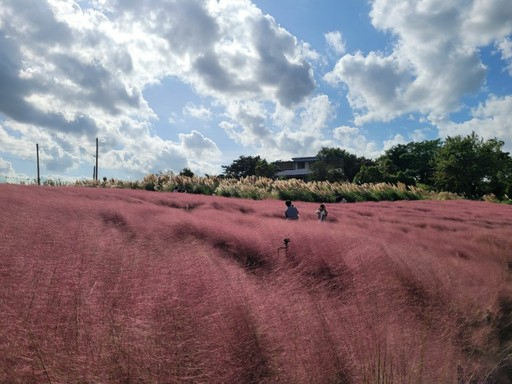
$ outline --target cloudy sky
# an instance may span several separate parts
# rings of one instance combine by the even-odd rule
[[[35,177],[35,143],[39,143],[42,175],[63,178],[92,177],[96,136],[100,141],[100,177],[138,178],[148,172],[189,168],[198,173],[220,173],[221,167],[241,155],[260,155],[270,160],[315,154],[323,146],[338,146],[358,155],[375,157],[394,144],[474,132],[486,138],[497,137],[505,141],[505,149],[512,152],[512,7],[508,0],[89,0],[1,0],[0,5],[0,175],[12,177]]]

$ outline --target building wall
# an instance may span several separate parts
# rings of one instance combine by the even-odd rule
[[[314,163],[314,160],[309,160],[306,158],[302,160],[298,158],[291,161],[281,161],[276,163],[278,171],[278,176],[293,178],[303,178],[308,175],[311,171],[311,164]]]

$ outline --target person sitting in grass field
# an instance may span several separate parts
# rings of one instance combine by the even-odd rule
[[[287,200],[285,203],[287,207],[286,211],[285,212],[285,218],[288,220],[298,220],[299,218],[299,212],[295,206],[294,206],[290,200]]]
[[[328,213],[324,204],[321,204],[319,208],[317,209],[316,213],[319,221],[326,221],[327,215]]]

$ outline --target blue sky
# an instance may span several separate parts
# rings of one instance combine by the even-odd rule
[[[4,0],[0,5],[0,178],[33,178],[35,174],[35,142],[40,144],[42,176],[65,179],[88,177],[92,175],[95,136],[100,138],[100,177],[141,178],[145,173],[189,167],[198,174],[215,174],[240,155],[260,155],[270,160],[315,154],[324,146],[337,146],[361,156],[376,157],[395,144],[475,132],[485,138],[497,137],[505,142],[505,149],[512,152],[512,9],[508,0],[292,0],[81,0]]]

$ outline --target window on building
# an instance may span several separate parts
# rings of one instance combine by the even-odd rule
[[[297,169],[305,169],[305,162],[301,161],[303,162],[298,162],[297,165]]]

